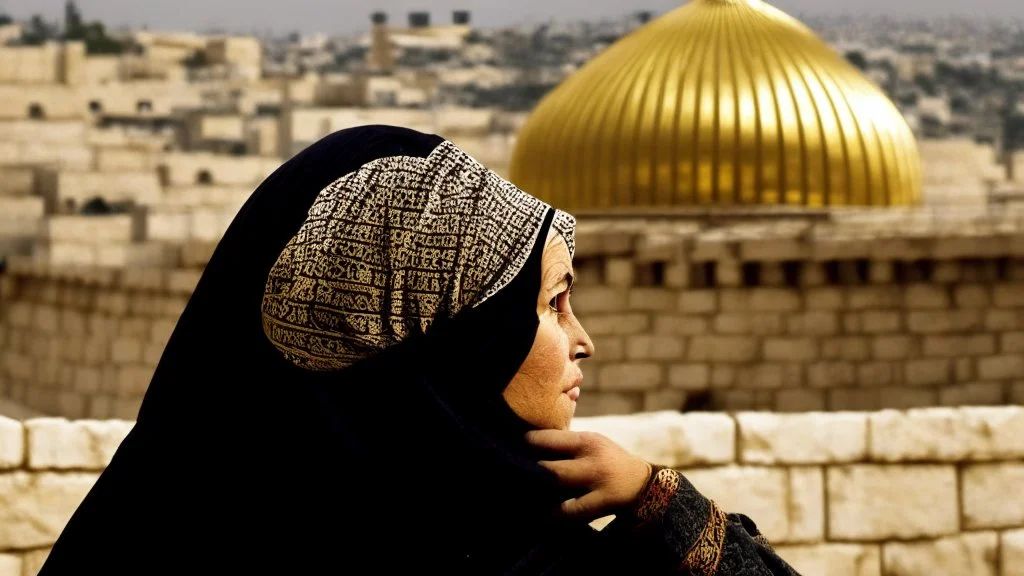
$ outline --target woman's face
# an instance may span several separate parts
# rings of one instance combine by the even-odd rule
[[[505,400],[519,417],[541,429],[568,429],[574,413],[582,382],[582,373],[579,366],[580,361],[594,354],[593,343],[573,314],[569,300],[569,292],[573,279],[572,263],[566,242],[559,233],[552,231],[548,236],[543,255],[541,287],[537,302],[539,325],[530,353],[503,393]]]

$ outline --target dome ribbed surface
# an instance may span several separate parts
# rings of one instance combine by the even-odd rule
[[[802,23],[760,0],[694,0],[623,37],[568,78],[541,101],[521,129],[511,161],[510,180],[528,192],[568,211],[698,206],[902,206],[919,204],[921,183],[920,162],[913,132],[883,91]]]

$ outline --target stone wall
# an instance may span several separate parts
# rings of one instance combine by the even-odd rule
[[[701,414],[660,413],[576,419],[574,429],[601,432],[647,460],[679,469],[704,493],[728,511],[749,514],[785,560],[806,576],[921,576],[939,574],[983,576],[1018,576],[1024,571],[1024,497],[1019,489],[1024,479],[1024,408],[1003,407],[786,415],[765,413]],[[31,576],[36,574],[53,542],[133,424],[129,421],[70,421],[52,418],[17,421],[0,418],[0,533],[0,576]]]
[[[180,267],[169,269],[144,268],[106,269],[65,266],[53,269],[25,266],[16,260],[8,273],[0,277],[0,396],[39,413],[76,418],[112,418],[133,419],[165,346],[213,248],[209,245],[187,244],[177,249]],[[141,249],[139,244],[128,248]]]
[[[836,220],[698,224],[680,219],[580,220],[575,264],[578,280],[571,305],[595,343],[596,354],[584,364],[586,382],[579,406],[581,416],[667,409],[775,410],[779,411],[862,410],[949,405],[989,405],[1024,402],[1024,235],[1018,222],[917,222],[914,218],[890,219],[876,215],[875,223]]]

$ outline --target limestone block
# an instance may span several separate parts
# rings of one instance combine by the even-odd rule
[[[23,576],[23,562],[22,557],[14,554],[0,553],[0,576]]]
[[[749,306],[750,310],[760,312],[794,312],[800,309],[801,305],[800,293],[796,290],[777,288],[762,288],[751,290],[749,298]]]
[[[821,542],[824,538],[824,528],[825,524],[824,515],[825,500],[824,483],[824,473],[822,469],[817,467],[796,467],[789,470],[789,500],[788,511],[790,524],[786,542]]]
[[[740,368],[737,377],[737,386],[744,388],[763,389],[776,389],[786,387],[798,387],[802,385],[802,366],[798,364],[758,364]]]
[[[605,273],[604,277],[606,282],[609,286],[620,287],[630,287],[634,285],[635,281],[635,265],[632,259],[625,258],[610,258],[605,261]]]
[[[850,287],[847,292],[847,300],[849,309],[854,310],[881,309],[892,309],[901,307],[903,303],[902,293],[896,286],[871,286],[861,287]]]
[[[643,400],[643,412],[672,411],[681,412],[686,403],[688,395],[685,391],[673,389],[663,389],[644,393]]]
[[[668,381],[670,386],[675,389],[688,390],[702,390],[707,388],[711,385],[710,376],[710,367],[706,364],[674,364],[669,367]]]
[[[1000,349],[1003,354],[1017,354],[1024,353],[1024,332],[1017,331],[1005,333],[1000,336]]]
[[[655,334],[680,335],[692,335],[705,334],[709,332],[709,323],[706,318],[698,316],[687,316],[667,314],[660,314],[655,317],[653,330]]]
[[[935,389],[915,388],[902,388],[884,387],[879,390],[880,409],[891,409],[906,410],[914,408],[930,407],[938,405],[938,393]]]
[[[580,417],[626,414],[633,414],[640,411],[643,406],[643,395],[639,393],[625,393],[603,392],[588,390],[582,394],[577,402],[576,415],[578,421]]]
[[[805,292],[805,305],[807,310],[839,310],[843,308],[845,300],[843,291],[839,288],[812,288]]]
[[[110,358],[115,364],[129,364],[142,362],[142,354],[143,342],[136,338],[118,338],[112,342]]]
[[[720,260],[716,262],[716,280],[718,285],[724,287],[739,287],[742,283],[742,270],[739,262],[732,260]]]
[[[1024,463],[1005,463],[979,464],[965,466],[961,471],[964,528],[970,529],[1001,528],[1012,528],[1024,525],[1024,499],[1019,497],[1021,486],[1024,486]]]
[[[1024,307],[1024,284],[1000,284],[993,287],[993,301],[996,307],[1005,308],[1017,308]]]
[[[12,327],[23,328],[31,327],[34,314],[34,306],[31,302],[21,301],[11,303],[9,308],[5,307],[5,312],[7,316],[6,320]]]
[[[823,360],[836,360],[863,361],[870,358],[870,342],[866,337],[851,336],[846,337],[826,338],[821,340],[821,355]]]
[[[932,276],[932,280],[937,283],[944,284],[952,284],[960,281],[962,276],[961,268],[958,261],[940,261],[935,263]]]
[[[757,357],[759,350],[759,342],[755,338],[732,336],[695,336],[691,341],[688,353],[688,360],[695,362],[717,362],[738,363],[754,361]]]
[[[953,382],[952,361],[948,359],[930,359],[926,360],[914,360],[908,361],[905,365],[904,380],[908,385],[915,386],[923,386],[947,384]]]
[[[646,314],[616,314],[609,315],[592,316],[581,322],[588,333],[592,336],[615,335],[626,335],[647,332],[650,326],[650,317]]]
[[[916,352],[915,341],[912,337],[904,335],[881,335],[872,338],[872,357],[879,360],[899,360],[911,357]]]
[[[666,286],[673,288],[686,288],[690,286],[691,280],[690,266],[688,262],[674,262],[666,264],[664,272],[664,282]]]
[[[789,489],[788,476],[784,469],[756,467],[725,466],[719,468],[688,470],[684,472],[685,477],[706,497],[714,501],[727,513],[742,513],[750,517],[770,542],[785,542],[790,532],[789,505],[788,493]]]
[[[825,544],[821,545],[787,545],[775,547],[776,552],[800,574],[820,576],[882,576],[881,567],[881,552],[879,546],[873,545],[836,544]]]
[[[18,471],[0,475],[0,549],[29,549],[52,545],[78,506],[95,483],[98,476],[94,474],[76,473],[52,473],[30,474],[26,472]]]
[[[571,430],[596,432],[605,435],[628,451],[651,462],[671,467],[681,467],[723,464],[735,462],[735,423],[727,414],[695,413],[683,414],[673,411],[629,415],[615,415],[573,419]]]
[[[736,416],[740,437],[740,458],[742,462],[753,464],[815,464],[855,462],[863,459],[867,452],[867,415],[854,413],[817,413],[797,414],[741,413]]]
[[[1012,459],[1024,456],[1024,408],[1017,406],[1002,407],[932,408],[911,410],[904,412],[886,411],[871,415],[869,423],[871,430],[869,452],[872,459],[891,462],[904,461],[946,461]]]
[[[805,335],[816,336],[823,336],[837,334],[839,331],[839,316],[837,313],[825,311],[813,311],[791,316],[787,319],[787,333],[793,335],[801,336]]]
[[[678,308],[681,312],[689,314],[697,314],[712,313],[718,310],[718,295],[716,291],[708,290],[701,290],[699,291],[690,291],[680,293],[678,301]]]
[[[874,334],[892,333],[900,331],[902,318],[898,313],[890,311],[864,311],[861,316],[861,328],[865,333]]]
[[[874,260],[870,262],[869,279],[872,284],[892,284],[894,277],[894,267],[893,262],[884,260]]]
[[[958,286],[954,289],[954,301],[956,306],[960,308],[987,308],[991,303],[991,299],[988,287],[983,285],[964,285]]]
[[[984,311],[983,322],[985,330],[992,331],[1002,331],[1015,330],[1024,328],[1024,316],[1015,310],[1008,310],[991,309]]]
[[[155,344],[166,345],[174,331],[176,327],[176,321],[163,319],[161,320],[155,320],[150,327],[149,341]],[[597,349],[595,345],[595,350]]]
[[[665,380],[663,367],[657,363],[634,363],[608,364],[601,367],[599,377],[600,391],[624,392],[645,391],[654,390],[662,386]]]
[[[796,362],[808,362],[817,358],[819,354],[819,344],[816,339],[808,338],[771,338],[765,340],[763,353],[766,360],[773,361]]]
[[[628,294],[628,306],[629,310],[668,312],[675,310],[677,302],[677,292],[668,290],[656,288],[632,288]]]
[[[983,311],[979,309],[963,309],[959,310],[944,310],[912,311],[907,314],[907,328],[911,333],[932,334],[954,332],[969,332],[979,330],[984,323]]]
[[[923,344],[923,354],[926,356],[956,358],[964,356],[990,356],[996,354],[996,337],[991,334],[977,334],[969,336],[925,336]]]
[[[101,388],[101,369],[90,366],[79,366],[75,368],[74,385],[75,391],[84,394],[96,394],[100,392]]]
[[[0,470],[12,469],[20,467],[24,460],[24,430],[20,421],[2,416],[0,416]]]
[[[946,406],[996,406],[1004,404],[1004,387],[1002,383],[994,382],[974,382],[972,383],[960,384],[944,387],[939,391],[939,404]]]
[[[921,284],[915,284],[907,287],[904,293],[905,301],[905,307],[913,309],[945,309],[950,307],[951,301],[949,293],[946,287],[933,285]]]
[[[125,214],[72,216],[54,215],[47,219],[47,237],[53,243],[61,242],[76,244],[89,244],[130,243],[134,238],[134,216]]]
[[[129,299],[128,294],[123,292],[109,291],[105,291],[97,294],[96,301],[96,310],[116,316],[122,316],[128,313]]]
[[[1006,355],[1004,356],[996,356],[981,358],[978,363],[978,370],[979,378],[983,380],[998,380],[1024,378],[1024,356],[1016,355]]]
[[[138,365],[125,365],[119,367],[117,373],[117,386],[116,390],[119,396],[124,397],[140,397],[144,395],[150,384],[154,371],[153,367]]]
[[[626,337],[626,358],[631,361],[644,360],[677,360],[684,357],[685,349],[685,339],[676,336],[660,335],[655,336],[643,335],[634,335]]]
[[[576,290],[572,298],[572,307],[577,314],[583,315],[600,312],[619,312],[626,308],[628,297],[628,291],[622,288],[599,286],[586,286]]]
[[[134,422],[110,421],[70,420],[62,418],[42,418],[26,421],[28,466],[33,469],[56,469],[101,470],[107,466],[119,446],[133,426]]]
[[[42,568],[51,551],[50,547],[25,553],[22,557],[23,563],[23,572],[22,576],[37,576]]]
[[[944,536],[958,532],[958,499],[956,470],[953,465],[852,465],[827,468],[826,475],[828,514],[828,539],[859,541],[874,541]]]
[[[867,387],[878,387],[882,388],[897,384],[903,383],[905,368],[903,364],[896,362],[873,362],[858,366],[858,384]]]
[[[144,340],[150,332],[151,322],[144,318],[125,318],[118,323],[118,336],[125,338],[135,338]]]
[[[615,362],[625,360],[625,338],[617,336],[592,336],[592,340],[594,347],[594,357],[600,361],[605,362]],[[154,332],[151,338],[152,342],[163,345],[169,340],[170,336],[173,331],[175,324],[168,321],[169,326],[165,326],[158,331],[154,326]]]
[[[191,294],[195,289],[202,275],[202,270],[179,269],[170,271],[167,276],[167,288],[171,293],[186,294]]]
[[[147,239],[153,240],[182,243],[189,239],[191,235],[191,219],[188,213],[170,213],[152,212],[147,215],[146,225]]]
[[[720,310],[724,312],[745,313],[752,312],[750,305],[751,290],[744,289],[724,288],[719,291],[719,304]]]
[[[819,388],[853,386],[857,384],[857,374],[856,365],[848,362],[820,362],[812,364],[807,367],[807,377],[808,385],[815,388]]]
[[[1002,568],[1001,576],[1024,576],[1024,529],[1007,531],[1001,533],[1000,540],[1000,545],[1001,553],[1000,564]]]
[[[826,406],[825,392],[821,390],[793,389],[784,389],[778,391],[775,395],[775,404],[774,408],[777,412],[786,413],[798,413],[807,412],[824,411]]]
[[[997,558],[998,536],[995,532],[983,532],[979,533],[967,533],[931,541],[907,543],[890,542],[883,546],[883,559],[887,576],[919,576],[943,574],[981,576],[998,576],[997,567]]]
[[[783,333],[783,315],[774,313],[723,313],[713,317],[713,328],[715,333],[726,335],[753,335],[757,336],[768,335],[778,335]]]

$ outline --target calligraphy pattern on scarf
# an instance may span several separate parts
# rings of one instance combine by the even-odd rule
[[[522,191],[487,168],[447,140],[425,158],[397,156],[377,159],[326,186],[316,198],[303,225],[285,247],[268,275],[262,311],[264,331],[273,344],[293,363],[311,370],[338,370],[395,344],[415,333],[423,333],[439,317],[451,318],[461,310],[485,302],[513,280],[527,261],[549,205]],[[551,226],[564,238],[573,255],[576,218],[558,210]]]

